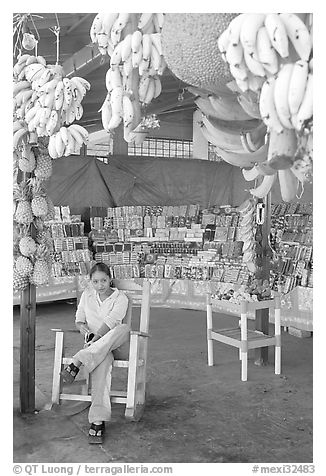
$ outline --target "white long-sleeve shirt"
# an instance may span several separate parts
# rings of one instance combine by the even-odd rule
[[[102,302],[99,298],[98,293],[93,288],[86,288],[82,295],[77,309],[75,323],[83,323],[87,324],[91,332],[95,333],[104,323],[112,329],[122,322],[126,314],[128,306],[128,299],[124,292],[117,289],[107,298]]]

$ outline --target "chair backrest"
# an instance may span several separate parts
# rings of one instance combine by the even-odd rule
[[[132,296],[128,295],[128,306],[125,317],[123,319],[123,324],[127,324],[131,329],[132,310],[132,305],[133,303]]]
[[[148,279],[143,279],[141,284],[134,282],[136,281],[114,279],[113,281],[116,288],[125,292],[129,299],[129,303],[126,315],[123,321],[124,323],[128,323],[129,318],[131,323],[132,308],[133,304],[140,304],[141,306],[140,323],[139,330],[143,332],[148,333],[150,310],[150,283]]]

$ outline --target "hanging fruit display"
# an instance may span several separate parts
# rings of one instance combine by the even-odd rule
[[[103,128],[108,132],[113,132],[122,122],[124,130],[124,139],[128,142],[142,143],[146,136],[146,132],[139,126],[146,111],[146,107],[152,100],[160,95],[162,89],[160,77],[163,73],[165,68],[161,42],[161,32],[164,21],[164,13],[98,13],[94,19],[90,31],[90,36],[93,43],[97,43],[101,54],[110,56],[110,67],[106,74],[105,80],[107,95],[100,109]]]

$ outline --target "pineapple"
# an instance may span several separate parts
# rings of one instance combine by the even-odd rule
[[[22,172],[31,173],[35,168],[36,164],[36,160],[35,155],[30,145],[28,143],[26,146],[25,144],[20,158],[19,159],[18,164],[19,168]]]
[[[19,273],[16,269],[14,269],[13,276],[13,287],[14,291],[21,291],[27,287],[29,283],[29,280],[27,276],[24,276]]]
[[[51,198],[47,195],[46,198],[48,209],[48,211],[44,219],[44,220],[49,221],[54,219],[55,217],[55,211],[53,202]]]
[[[16,261],[15,264],[15,268],[21,275],[25,277],[30,275],[33,270],[33,265],[29,258],[28,258],[24,256],[19,256]]]
[[[50,276],[50,270],[47,253],[47,249],[45,245],[39,245],[37,249],[36,260],[34,266],[33,272],[31,276],[31,282],[37,286],[42,285],[48,283]]]
[[[52,159],[47,155],[40,154],[37,158],[36,161],[36,167],[34,171],[35,176],[40,179],[45,180],[49,178],[52,174]]]
[[[27,187],[27,182],[24,181],[14,187],[14,199],[18,202],[16,208],[14,217],[17,223],[28,225],[33,221],[33,216],[30,199],[30,190],[28,186]]]
[[[36,243],[32,237],[30,236],[25,236],[24,238],[23,236],[19,242],[19,249],[22,255],[27,257],[33,255],[36,251]]]
[[[31,179],[30,184],[32,188],[32,193],[33,197],[31,203],[32,211],[35,217],[43,217],[47,214],[48,210],[48,207],[46,197],[46,192],[42,185],[40,180],[36,179]]]

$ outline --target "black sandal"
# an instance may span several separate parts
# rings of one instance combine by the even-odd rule
[[[94,435],[89,433],[88,436],[88,440],[89,444],[102,444],[105,430],[105,423],[103,422],[100,424],[96,424],[92,423],[89,432],[93,430],[95,433]]]
[[[78,373],[80,369],[72,363],[71,362],[68,366],[63,369],[60,373],[62,380],[63,383],[65,384],[69,384],[73,383],[74,380]]]

